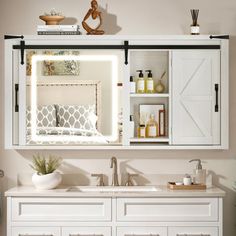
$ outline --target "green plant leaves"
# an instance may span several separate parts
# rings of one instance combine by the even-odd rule
[[[58,158],[53,156],[49,156],[48,161],[43,155],[42,158],[40,154],[37,154],[33,156],[32,164],[30,164],[30,167],[36,171],[38,175],[44,175],[52,173],[61,165],[61,158]]]

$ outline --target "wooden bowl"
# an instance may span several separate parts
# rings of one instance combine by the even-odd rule
[[[40,19],[44,21],[45,21],[46,25],[58,25],[60,21],[61,21],[66,17],[62,16],[48,16],[43,15],[39,16]]]

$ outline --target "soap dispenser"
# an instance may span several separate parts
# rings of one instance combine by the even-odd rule
[[[152,76],[152,71],[150,70],[146,70],[146,72],[148,72],[147,78],[146,81],[146,87],[145,85],[146,89],[146,93],[153,93],[154,91],[154,82]]]
[[[137,93],[145,93],[145,85],[144,76],[142,70],[137,70],[138,73],[139,71],[139,76],[137,80]]]
[[[206,169],[203,169],[202,167],[201,160],[199,159],[193,159],[188,162],[192,162],[196,161],[197,163],[196,169],[194,169],[194,183],[197,184],[201,184],[205,185],[206,183]]]

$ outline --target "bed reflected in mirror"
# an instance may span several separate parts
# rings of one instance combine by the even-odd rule
[[[118,51],[90,51],[86,50],[74,51],[64,50],[42,51],[39,50],[35,51],[27,51],[27,66],[26,71],[27,77],[26,88],[27,92],[26,105],[26,129],[25,136],[27,145],[113,145],[122,143],[122,121],[119,117],[123,107],[119,104],[121,89],[118,85],[121,81],[121,77],[122,69],[121,64],[122,54]]]

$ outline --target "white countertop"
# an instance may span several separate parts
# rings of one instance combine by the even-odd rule
[[[5,196],[10,197],[110,197],[114,198],[119,197],[225,197],[225,192],[219,188],[215,187],[210,187],[205,190],[171,190],[166,187],[168,186],[156,186],[161,189],[160,191],[150,192],[81,192],[79,191],[71,192],[67,190],[72,186],[60,186],[59,188],[51,190],[37,190],[32,186],[20,186],[9,189],[5,192]]]

